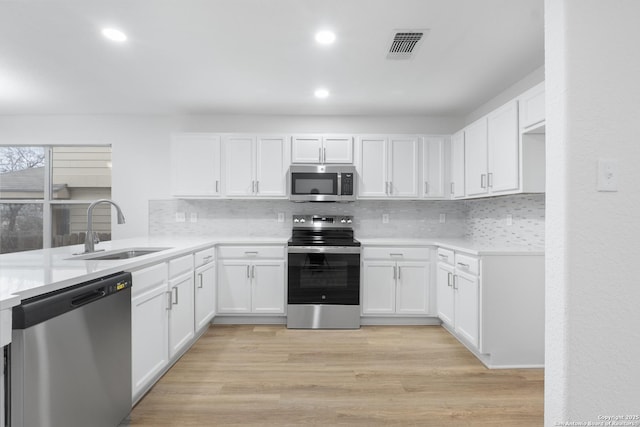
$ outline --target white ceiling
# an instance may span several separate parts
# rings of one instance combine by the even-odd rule
[[[209,114],[213,113],[252,114],[321,114],[464,115],[544,64],[542,0],[100,0],[0,0],[0,114]],[[412,59],[404,62],[385,59],[394,29],[431,29]],[[120,27],[130,38],[125,44],[113,44],[99,34],[104,26]],[[332,46],[318,46],[313,33],[322,28],[334,29],[338,39]],[[327,87],[332,95],[326,100],[314,99],[313,92],[319,85]]]

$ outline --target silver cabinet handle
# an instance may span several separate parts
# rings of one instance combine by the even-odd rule
[[[448,256],[445,254],[438,254],[438,258],[439,257],[442,259],[448,259]]]
[[[167,299],[167,305],[166,310],[170,311],[172,308],[172,291],[166,291],[165,294],[166,294],[168,298]]]
[[[470,268],[469,264],[466,264],[464,263],[459,262],[456,264],[466,269],[469,269]]]
[[[212,255],[208,255],[208,256],[203,257],[203,263],[207,263],[210,262],[213,257]]]
[[[219,180],[216,180],[215,183],[215,192],[218,193],[219,191]]]
[[[251,266],[247,265],[247,278],[250,278],[250,267]]]
[[[403,253],[390,253],[391,258],[392,257],[396,256],[397,257],[403,257]]]
[[[425,187],[424,194],[427,195],[428,195],[429,191],[429,186],[427,181],[425,181],[424,184],[424,189]]]
[[[450,191],[452,195],[455,194],[454,187],[455,189],[455,184],[456,183],[452,182],[450,184]]]
[[[397,270],[398,271],[397,276],[398,280],[402,279],[401,278],[401,267],[399,266],[398,265]]]
[[[319,148],[319,163],[322,163],[322,148]]]
[[[255,181],[252,181],[252,193],[255,193],[256,192],[255,187]]]
[[[481,188],[486,188],[486,181],[485,183],[486,178],[486,174],[482,174],[481,177]]]
[[[488,187],[493,187],[493,173],[488,173]]]
[[[396,267],[397,266],[393,266],[393,279],[395,280],[397,278]]]
[[[256,181],[256,193],[259,193],[259,181]]]
[[[453,275],[453,288],[454,290],[458,290],[457,281],[457,277],[458,277],[457,275]]]
[[[255,278],[255,265],[252,265],[251,268],[251,278]]]
[[[258,251],[245,251],[245,255],[251,255],[256,256],[258,255]]]
[[[448,282],[447,285],[448,287],[452,287],[452,282],[453,274],[449,272],[448,273],[448,280],[447,278]]]
[[[327,147],[323,148],[323,163],[326,163],[326,148]]]
[[[199,279],[199,283],[198,288],[203,288],[203,275],[201,272],[199,275],[198,273]]]
[[[393,185],[391,180],[389,183],[389,193],[390,195],[393,194]]]
[[[175,286],[171,289],[175,292],[173,293],[175,296],[175,302],[172,301],[172,304],[178,305],[179,301],[178,296],[179,298],[178,292],[178,288],[179,287]]]
[[[388,194],[388,182],[385,182],[385,194],[389,195]]]

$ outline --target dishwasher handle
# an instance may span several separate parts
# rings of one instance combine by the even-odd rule
[[[117,293],[125,291],[131,292],[132,282],[131,273],[120,272],[75,285],[42,295],[23,300],[21,305],[12,308],[12,329],[25,329],[61,315]]]

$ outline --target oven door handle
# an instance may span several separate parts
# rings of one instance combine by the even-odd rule
[[[358,254],[361,252],[361,248],[357,246],[349,247],[325,246],[288,246],[288,253],[321,253],[344,254]]]

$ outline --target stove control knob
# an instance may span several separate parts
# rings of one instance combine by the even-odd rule
[[[342,218],[340,222],[343,224],[347,222],[345,218]]]
[[[306,222],[304,218],[301,218],[300,221],[300,223],[305,223]]]
[[[294,218],[293,222],[295,223],[299,223],[301,221],[297,218]]]
[[[352,222],[352,219],[348,219],[347,222],[349,224],[353,223]]]

